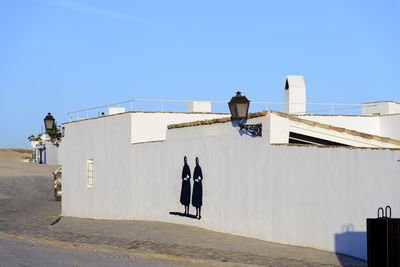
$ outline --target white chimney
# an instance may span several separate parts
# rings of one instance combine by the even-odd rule
[[[302,114],[306,113],[306,89],[304,80],[304,76],[291,75],[287,75],[286,79],[284,91],[284,112],[290,114]]]
[[[189,101],[187,102],[186,103],[186,112],[191,113],[211,113],[211,102],[209,101]]]
[[[116,114],[123,113],[125,112],[125,108],[123,107],[111,107],[113,108],[109,108],[108,111],[109,111],[109,115],[113,115]]]

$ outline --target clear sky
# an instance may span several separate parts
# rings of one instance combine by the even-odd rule
[[[285,75],[303,75],[307,85],[307,102],[354,103],[382,100],[400,101],[400,1],[334,0],[301,0],[195,1],[76,0],[0,0],[0,147],[28,147],[27,136],[40,133],[46,112],[51,112],[59,123],[65,122],[69,111],[137,98],[212,100],[229,100],[239,88],[252,101],[282,102]]]

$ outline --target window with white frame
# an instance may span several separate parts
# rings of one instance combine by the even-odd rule
[[[94,186],[94,182],[93,169],[93,159],[88,159],[87,162],[87,186],[92,187]]]

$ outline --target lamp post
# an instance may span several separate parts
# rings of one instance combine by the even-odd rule
[[[58,132],[56,128],[55,121],[54,117],[50,114],[52,113],[48,113],[46,117],[45,116],[44,121],[46,132],[50,137],[52,141],[58,140],[61,138],[61,134],[59,133]]]
[[[46,117],[45,116],[44,121],[46,132],[53,130],[54,128],[55,119],[54,118],[51,114],[52,113],[48,113]]]
[[[252,124],[246,125],[242,123],[243,121],[247,119],[250,102],[245,96],[242,96],[240,91],[238,91],[237,93],[236,91],[236,96],[232,97],[232,98],[228,104],[230,109],[231,115],[231,120],[239,120],[239,126],[241,130],[245,130],[254,136],[261,136],[262,134],[262,124]]]

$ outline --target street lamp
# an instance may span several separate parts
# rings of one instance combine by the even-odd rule
[[[236,96],[232,97],[232,98],[228,104],[230,109],[231,115],[231,120],[239,120],[239,124],[240,130],[245,130],[254,136],[261,136],[262,134],[262,124],[252,124],[246,125],[242,123],[243,121],[247,119],[250,102],[245,96],[242,96],[240,91],[238,91],[237,93],[236,91]]]
[[[51,114],[52,113],[48,113],[46,117],[44,118],[44,122],[46,131],[50,131],[53,130],[54,126],[55,119],[54,118]]]
[[[236,96],[232,97],[231,101],[228,103],[232,117],[231,116],[232,120],[242,120],[247,118],[250,101],[244,96],[242,96],[240,91],[238,91],[237,93],[236,91]]]
[[[50,114],[52,113],[48,113],[46,117],[45,116],[44,121],[46,132],[50,137],[52,141],[53,142],[54,142],[61,139],[61,132],[60,134],[56,126],[54,117]]]

